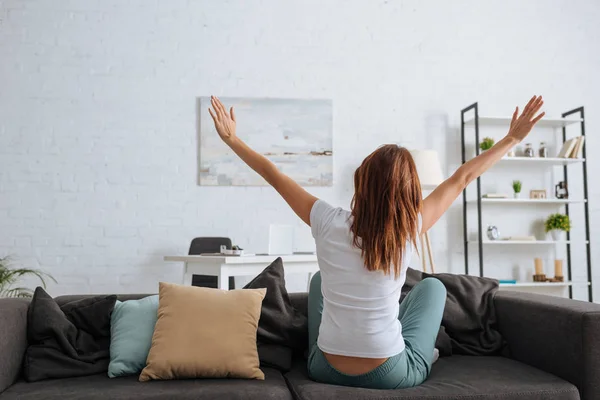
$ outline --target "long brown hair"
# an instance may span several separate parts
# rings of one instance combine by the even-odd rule
[[[360,249],[366,268],[371,271],[382,271],[389,275],[393,269],[396,278],[400,273],[406,244],[410,242],[415,248],[418,232],[418,215],[421,211],[422,201],[421,188],[414,161],[409,151],[405,148],[390,144],[382,146],[365,158],[354,174],[355,191],[351,205],[353,244]]]

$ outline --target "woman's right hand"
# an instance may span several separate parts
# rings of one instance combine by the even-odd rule
[[[236,137],[236,122],[233,107],[231,107],[229,113],[219,99],[215,96],[211,96],[211,102],[213,109],[209,108],[209,112],[214,121],[215,127],[220,137],[225,143],[230,144]]]
[[[537,116],[535,116],[541,108],[543,104],[542,96],[533,96],[524,109],[519,117],[519,108],[517,107],[513,115],[509,130],[507,137],[515,139],[520,142],[529,134],[533,127],[545,114],[545,112],[543,112]]]

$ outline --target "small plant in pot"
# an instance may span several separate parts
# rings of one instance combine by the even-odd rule
[[[479,146],[481,151],[485,151],[490,149],[494,146],[495,142],[494,139],[493,139],[489,137],[485,137],[482,141]]]
[[[552,236],[553,240],[558,241],[562,240],[564,232],[570,231],[571,227],[571,223],[569,218],[567,215],[556,213],[557,214],[552,214],[546,219],[545,224],[545,230],[547,234],[549,231]]]
[[[514,198],[519,198],[522,187],[522,182],[519,180],[515,180],[512,182],[512,186],[514,193]]]

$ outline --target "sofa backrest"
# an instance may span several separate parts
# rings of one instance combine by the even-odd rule
[[[295,308],[299,310],[302,314],[307,315],[307,298],[308,294],[304,292],[305,293],[292,293],[289,295],[292,303]],[[89,297],[98,296],[97,294],[93,295],[70,295],[60,296],[55,298],[56,302],[61,306],[69,302]],[[135,300],[149,296],[153,294],[120,294],[116,296],[120,301]]]
[[[87,298],[98,296],[103,296],[106,294],[92,294],[88,295],[69,295],[59,296],[54,299],[60,307],[61,306],[69,302],[70,302],[82,299]],[[137,300],[154,294],[118,294],[116,298],[120,301]]]
[[[29,299],[1,298],[0,301],[0,393],[14,383],[21,373],[24,354],[27,346],[27,314],[29,303]]]

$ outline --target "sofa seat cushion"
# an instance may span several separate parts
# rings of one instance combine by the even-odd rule
[[[18,382],[0,394],[0,400],[89,400],[172,399],[176,400],[219,399],[227,400],[248,399],[278,399],[293,400],[282,374],[275,369],[263,368],[266,380],[225,379],[200,379],[138,382],[138,376],[109,378],[106,373],[84,377],[40,381],[34,383]]]
[[[511,400],[515,399],[526,400],[580,400],[579,394],[575,386],[555,376],[513,360],[501,357],[467,356],[458,355],[440,359],[434,364],[430,377],[420,386],[408,389],[388,390],[361,389],[316,383],[308,378],[305,363],[296,363],[291,371],[284,375],[293,393],[301,400],[343,399],[348,400],[356,399],[367,400],[371,399],[450,400]]]

